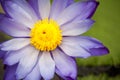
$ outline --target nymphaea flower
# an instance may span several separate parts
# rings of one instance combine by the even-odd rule
[[[28,2],[25,0],[4,0],[2,1],[1,2],[2,6],[5,12],[5,14],[0,14],[0,30],[13,37],[14,38],[10,40],[5,42],[0,45],[1,51],[1,56],[4,60],[4,64],[7,65],[4,79],[7,80],[21,80],[19,79],[28,80],[38,80],[42,79],[49,80],[53,78],[55,73],[65,80],[76,80],[76,78],[77,72],[75,59],[76,57],[81,58],[86,58],[92,56],[97,56],[102,55],[108,53],[108,50],[102,43],[95,39],[90,37],[80,36],[83,33],[90,29],[94,22],[94,21],[90,19],[95,11],[97,6],[98,6],[98,2],[94,0],[85,1],[81,2],[75,2],[72,0],[53,0],[52,4],[51,5],[50,0],[28,0]]]

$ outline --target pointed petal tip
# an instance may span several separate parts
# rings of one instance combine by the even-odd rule
[[[110,53],[109,49],[106,47],[101,47],[97,48],[92,48],[91,47],[90,52],[92,56],[96,56],[105,55]]]
[[[95,0],[89,0],[86,2],[92,2],[94,6],[93,11],[92,9],[91,14],[86,18],[91,18],[94,14],[99,5],[99,1]]]
[[[94,9],[88,17],[89,18],[91,18],[94,14],[97,8],[98,8],[99,2],[95,0],[92,1],[96,4],[94,4],[95,6],[95,8]]]
[[[53,53],[53,57],[56,65],[56,71],[57,75],[58,75],[65,80],[77,80],[75,79],[77,75],[77,68],[75,59],[65,54],[63,53],[65,52],[61,52],[63,51],[59,48],[60,49],[56,49],[56,50],[51,53]]]

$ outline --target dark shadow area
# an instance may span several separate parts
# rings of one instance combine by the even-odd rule
[[[116,77],[114,76],[120,75],[120,65],[116,66],[100,66],[96,67],[88,66],[85,67],[81,66],[78,67],[78,76],[82,77],[87,76],[91,74],[96,75],[101,75],[99,74],[104,73],[111,77]]]

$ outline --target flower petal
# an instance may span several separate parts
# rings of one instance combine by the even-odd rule
[[[33,6],[33,8],[36,13],[39,19],[40,17],[38,6],[38,0],[28,0],[28,1],[31,6],[32,8]]]
[[[6,51],[18,50],[28,45],[29,44],[30,44],[29,38],[16,38],[12,39],[3,43],[1,45],[0,44],[1,50]],[[22,43],[21,44],[21,42],[22,42]]]
[[[88,9],[89,5],[91,5],[92,4],[93,5],[92,3],[96,2],[94,1],[85,1],[83,2],[78,2],[71,5],[62,11],[62,13],[58,16],[56,20],[57,20],[58,24],[60,25],[64,24],[73,20],[83,13],[85,9],[86,12],[86,6]],[[82,16],[84,16],[83,14]],[[85,19],[86,19],[86,18],[85,17]]]
[[[3,58],[6,52],[5,51],[1,51],[0,49],[0,59]]]
[[[26,56],[32,52],[33,48],[29,45],[19,50],[13,51],[8,51],[5,55],[4,60],[4,64],[11,65],[13,65],[19,62],[21,58],[24,58],[22,57]]]
[[[72,40],[72,38],[66,37],[64,37],[63,40],[62,45],[61,43],[60,47],[63,51],[64,52],[68,55],[73,57],[77,57],[86,58],[90,56],[90,53],[83,48],[79,45],[77,40],[76,39],[74,43]],[[69,39],[68,40],[68,38],[69,38]]]
[[[29,6],[25,0],[5,0],[4,3],[4,8],[9,15],[16,21],[20,22],[20,23],[25,25],[26,26],[31,28],[33,25],[35,21],[36,23],[37,18],[35,14],[30,6],[30,4]]]
[[[61,27],[63,37],[64,36],[76,36],[81,34],[89,30],[92,25],[93,25],[94,21],[89,19],[85,19],[87,20],[83,20],[79,21],[66,24],[62,26]]]
[[[50,14],[50,18],[54,19],[55,21],[56,19],[62,11],[72,3],[75,1],[71,0],[53,0],[53,1]]]
[[[72,79],[73,80],[75,80],[77,75],[76,63],[74,59],[68,56],[58,49],[56,49],[56,50],[51,53],[53,53],[53,57],[56,65],[57,70],[57,74],[59,75],[65,80],[67,80],[68,77]],[[61,75],[61,74],[62,74],[63,75]]]
[[[16,70],[17,66],[17,64],[16,64],[12,66],[6,66],[4,78],[4,80],[16,80],[15,75]]]
[[[91,18],[95,12],[97,7],[98,7],[99,3],[100,2],[96,2],[96,0],[90,0],[92,1],[88,1],[87,5],[83,8],[81,14],[77,17],[76,18],[74,21],[79,21],[79,20]]]
[[[12,19],[6,17],[5,15],[1,14],[0,15],[0,30],[11,36],[16,37],[29,37],[29,34],[30,30],[26,27],[23,25],[16,22]]]
[[[38,63],[34,68],[24,79],[25,80],[41,80],[41,74],[40,73]]]
[[[39,60],[39,66],[42,77],[46,80],[49,80],[53,78],[54,77],[55,67],[55,63],[52,58],[49,52],[43,52]]]
[[[102,43],[97,40],[93,38],[81,36],[76,36],[78,37],[64,37],[63,44],[60,46],[65,53],[71,56],[75,56],[76,58],[76,56],[86,58],[90,56],[96,56],[103,55],[109,53],[108,49],[106,48],[105,47]]]
[[[39,51],[32,47],[29,48],[30,51],[28,52],[30,53],[25,56],[21,58],[16,71],[16,78],[19,79],[23,79],[26,75],[27,77],[28,73],[30,73],[33,69],[37,62],[38,58]]]
[[[0,22],[2,19],[3,18],[5,17],[5,14],[1,13],[0,14]]]
[[[80,37],[78,37],[80,45],[86,49],[88,52],[89,50],[89,53],[93,56],[105,55],[105,54],[109,53],[109,50],[98,40],[94,38],[82,36]]]
[[[49,18],[50,10],[50,0],[38,0],[39,9],[39,13],[40,13],[42,19],[47,18]]]

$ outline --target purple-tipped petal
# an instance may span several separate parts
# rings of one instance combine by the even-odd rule
[[[43,52],[39,60],[39,66],[40,72],[42,76],[45,80],[50,80],[54,77],[55,69],[55,63],[52,58],[50,52]]]
[[[88,1],[88,3],[83,9],[80,15],[77,17],[76,18],[74,21],[79,21],[79,20],[91,18],[95,12],[97,7],[98,7],[99,4],[100,3],[94,0],[90,0],[92,1]]]
[[[85,58],[86,57],[92,56],[96,56],[103,55],[109,53],[109,50],[99,41],[94,38],[82,36],[79,36],[75,37],[64,37],[63,44],[63,46],[59,46],[63,49],[64,52],[65,50],[65,54],[66,52],[69,56],[70,53],[68,53],[69,51],[65,49],[68,48],[69,49],[70,47],[72,52],[73,51],[75,50],[73,50],[72,51],[72,47],[73,45],[75,47],[79,46],[80,47],[85,51],[89,53],[87,55],[86,53],[85,53],[82,51],[78,48],[76,51],[80,50],[78,51],[80,51],[79,55],[80,53],[83,58],[85,57],[83,56],[83,54],[81,54],[82,53],[84,53],[84,54],[85,56],[86,54]],[[67,44],[70,44],[71,43],[72,46],[67,46],[69,45]],[[77,53],[73,54],[73,57],[75,54]],[[74,47],[73,49],[76,49]],[[86,56],[88,55],[89,54],[89,56]]]
[[[34,10],[36,13],[39,19],[41,19],[40,16],[39,10],[38,7],[38,0],[28,0],[28,2]]]
[[[56,19],[59,25],[61,25],[71,21],[75,19],[76,18],[81,15],[82,17],[84,17],[84,15],[87,15],[85,14],[86,11],[87,13],[91,11],[89,9],[91,8],[91,4],[93,8],[93,5],[96,5],[95,1],[86,1],[86,2],[84,1],[84,2],[77,2],[77,3],[75,3],[69,6],[70,6],[65,9],[61,12],[61,14],[57,17],[57,19]],[[81,14],[84,14],[84,15],[81,15]],[[90,8],[88,9],[89,6]],[[86,19],[85,17],[84,19]],[[87,9],[87,10],[86,9]],[[88,11],[88,12],[87,11]]]
[[[98,40],[94,38],[82,36],[80,37],[81,41],[81,44],[79,44],[85,48],[85,49],[89,51],[92,56],[96,56],[108,54],[109,52],[108,48],[107,48]]]
[[[29,38],[16,38],[12,39],[3,43],[0,45],[1,49],[1,50],[6,51],[18,50],[28,45],[29,44],[30,44]],[[21,43],[22,41],[22,45]]]
[[[77,36],[89,30],[93,24],[95,22],[93,20],[87,19],[85,20],[83,20],[79,21],[66,24],[62,26],[61,25],[62,35],[65,36]]]
[[[28,75],[33,69],[37,62],[38,58],[39,51],[32,47],[30,48],[29,49],[29,54],[28,54],[25,56],[21,58],[16,71],[16,78],[18,79],[22,79]]]
[[[50,10],[50,6],[51,8],[50,4],[50,0],[38,0],[39,12],[41,16],[42,19],[49,18]]]
[[[71,0],[53,0],[52,6],[51,7],[50,18],[54,19],[55,21],[56,19],[63,10],[75,1]]]
[[[4,5],[4,9],[10,16],[11,17],[16,21],[21,23],[22,24],[23,24],[28,27],[31,27],[29,28],[33,27],[34,22],[36,22],[37,18],[34,12],[28,3],[24,0],[5,0],[3,4]]]
[[[4,3],[5,5],[5,0],[0,0],[0,4],[3,10],[8,17],[10,17],[8,13],[5,8],[5,7]]]
[[[54,50],[56,51],[52,51],[53,56],[56,66],[56,70],[57,74],[63,78],[65,80],[67,80],[68,77],[72,79],[73,80],[75,80],[77,75],[76,63],[74,59],[68,56],[58,49]]]
[[[23,25],[16,22],[12,19],[8,18],[3,14],[0,14],[0,31],[2,31],[11,36],[16,37],[27,37],[31,36],[29,35],[30,31],[28,28]]]
[[[90,51],[88,52],[92,55],[90,56],[95,56],[104,55],[109,53],[109,50],[98,40],[94,38],[83,36],[79,37],[78,36],[80,43],[80,45],[88,51]]]
[[[24,56],[30,55],[30,54],[33,50],[33,48],[29,45],[19,50],[15,51],[10,51],[5,54],[4,60],[4,64],[11,65],[13,65],[19,62],[21,58],[26,57]]]
[[[95,56],[104,55],[108,53],[109,53],[109,52],[108,48],[107,48],[103,46],[103,47],[96,48],[92,48],[89,50],[91,54],[91,55]]]
[[[17,66],[17,64],[16,64],[12,66],[6,66],[4,78],[4,80],[16,80],[15,74]]]
[[[34,68],[24,79],[25,80],[41,80],[41,74],[40,73],[38,63]]]

